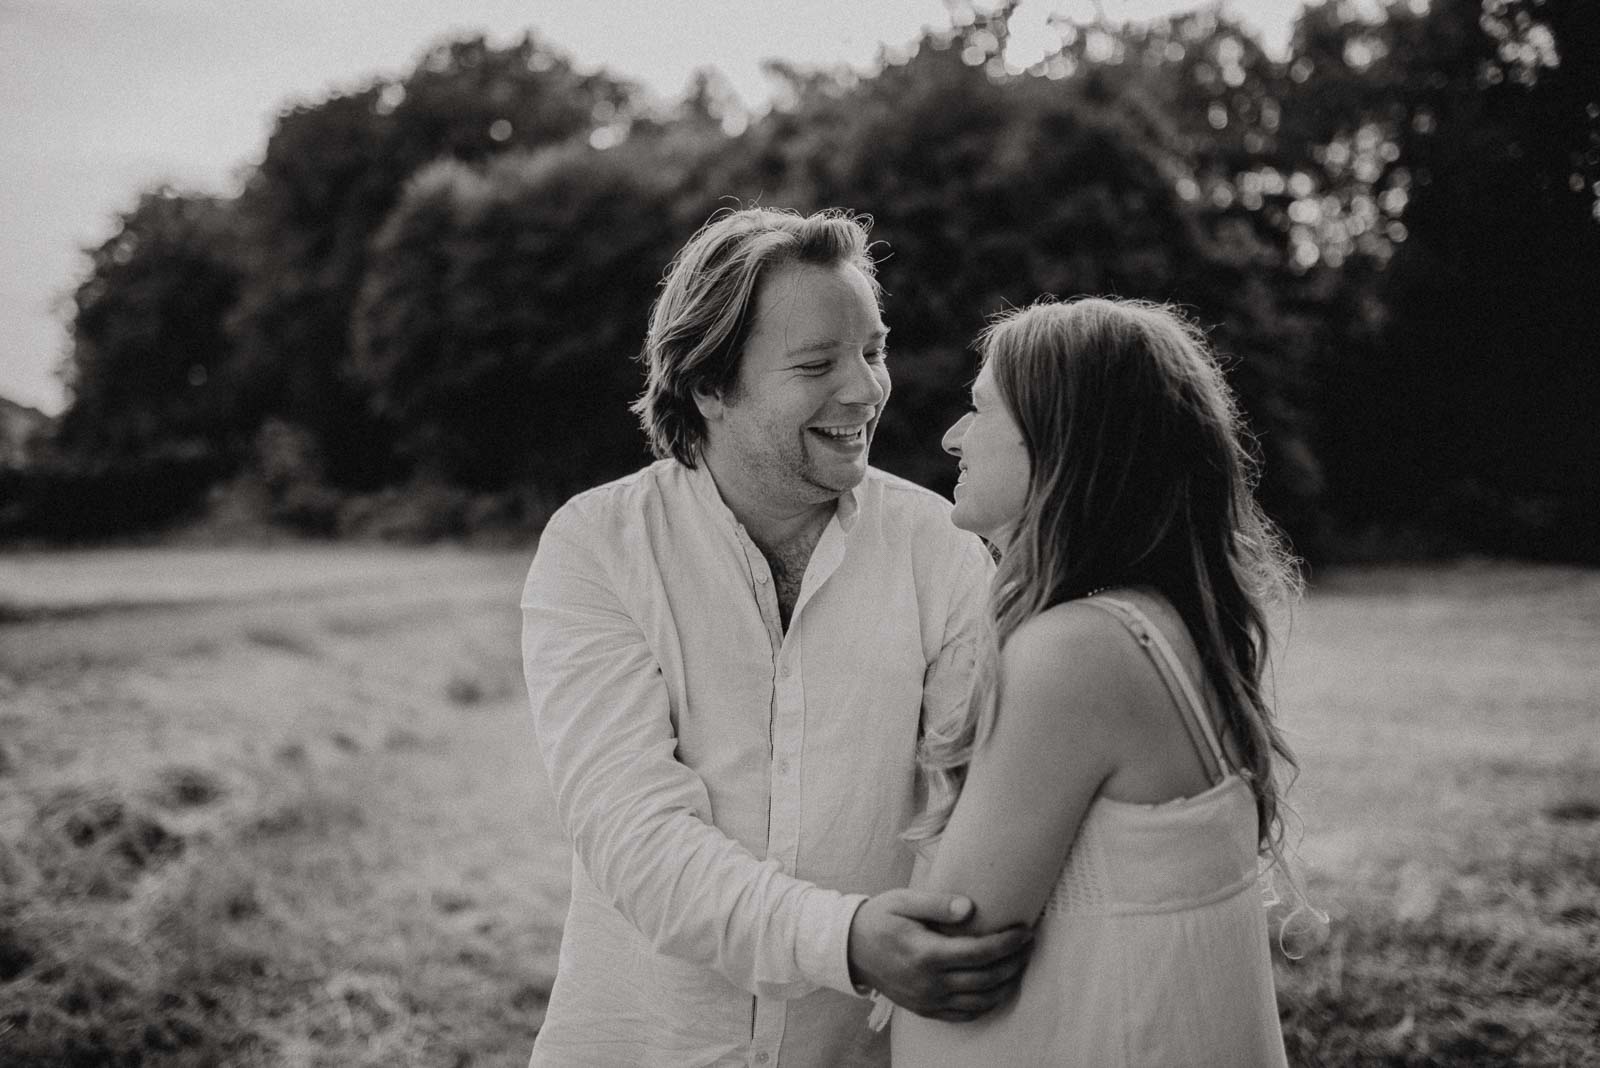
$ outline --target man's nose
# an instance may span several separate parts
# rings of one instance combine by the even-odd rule
[[[941,441],[942,448],[948,453],[958,457],[962,455],[961,444],[971,417],[971,413],[966,413],[947,430]]]
[[[837,396],[841,403],[876,407],[884,401],[888,394],[888,371],[880,366],[875,366],[865,358],[852,361],[849,379]]]

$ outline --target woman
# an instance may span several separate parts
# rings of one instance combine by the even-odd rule
[[[1165,307],[1126,301],[1087,299],[1041,304],[1006,315],[986,331],[972,409],[947,432],[944,447],[961,459],[953,522],[986,538],[1001,553],[992,599],[995,646],[964,722],[927,738],[922,756],[931,800],[907,838],[939,840],[920,886],[970,895],[977,908],[966,926],[981,931],[1038,921],[1032,958],[1016,999],[975,1022],[954,1025],[897,1012],[892,1035],[895,1065],[1249,1066],[1285,1064],[1273,987],[1258,858],[1279,859],[1281,773],[1293,760],[1272,718],[1261,682],[1269,645],[1265,606],[1295,589],[1287,558],[1252,496],[1253,466],[1227,384],[1199,332]]]

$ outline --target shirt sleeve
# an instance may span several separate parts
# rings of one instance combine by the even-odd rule
[[[938,652],[925,673],[922,712],[924,729],[936,729],[965,715],[980,651],[987,638],[990,587],[994,571],[993,558],[977,537],[962,538],[959,550],[949,556],[953,563],[944,586],[950,592],[945,612],[942,641]]]
[[[565,509],[546,526],[522,598],[524,667],[536,732],[556,800],[558,817],[592,882],[658,952],[705,965],[750,993],[768,997],[799,997],[822,986],[853,994],[848,965],[848,935],[853,916],[866,895],[838,893],[784,874],[777,860],[761,860],[710,823],[710,796],[700,776],[675,758],[676,741],[665,680],[644,633],[626,609],[604,564],[602,545]]]

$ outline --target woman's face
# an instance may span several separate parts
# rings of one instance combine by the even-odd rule
[[[996,388],[991,365],[986,363],[972,387],[972,408],[947,431],[941,443],[946,451],[960,458],[960,474],[955,490],[952,520],[957,527],[977,534],[993,543],[1002,544],[1015,522],[1020,518],[1030,485],[1031,463],[1021,430]]]

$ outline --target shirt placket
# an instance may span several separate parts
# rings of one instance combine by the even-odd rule
[[[772,697],[769,712],[769,796],[767,858],[777,860],[783,871],[793,873],[797,856],[799,829],[799,748],[796,736],[804,723],[803,691],[799,671],[799,645],[795,639],[797,618],[792,620],[789,635],[785,637],[769,564],[742,526],[736,529],[752,583],[752,588],[769,640],[773,661]],[[769,1068],[777,1064],[786,1018],[786,1002],[782,999],[756,997],[753,1013],[749,1064],[755,1068]]]
[[[797,867],[802,803],[801,760],[805,714],[800,634],[801,621],[797,611],[777,648],[772,708],[772,750],[769,768],[769,811],[767,859],[777,861],[784,873],[795,874]],[[759,1068],[776,1064],[783,1036],[787,1003],[781,999],[757,998],[751,1062]]]
[[[803,644],[806,606],[840,565],[844,550],[843,535],[836,520],[825,529],[808,566],[802,591],[795,606],[787,633],[777,632],[771,741],[772,751],[769,770],[770,800],[767,859],[776,859],[787,874],[798,875],[802,805],[804,736],[806,720]],[[787,1002],[775,999],[757,999],[751,1063],[757,1068],[769,1068],[778,1064]]]

